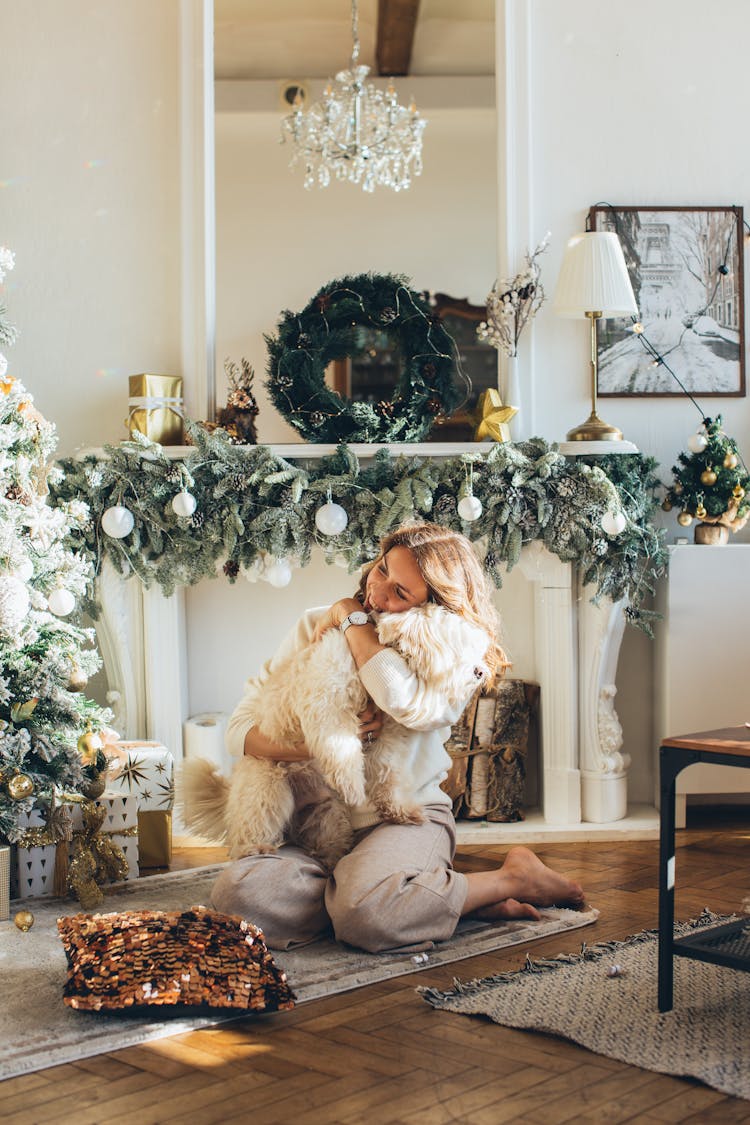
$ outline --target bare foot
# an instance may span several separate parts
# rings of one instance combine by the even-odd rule
[[[565,906],[579,910],[584,908],[584,893],[580,884],[568,879],[549,868],[530,850],[521,846],[510,848],[501,869],[501,874],[509,879],[515,893],[514,897],[524,903],[532,903],[537,906]]]
[[[503,901],[480,909],[473,912],[472,917],[489,921],[530,919],[535,920],[540,920],[541,916],[536,908],[528,903],[523,903],[511,897]]]

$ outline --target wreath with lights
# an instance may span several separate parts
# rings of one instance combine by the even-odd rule
[[[457,376],[455,343],[425,299],[409,287],[408,279],[399,276],[370,274],[340,278],[323,287],[300,313],[284,311],[275,336],[265,336],[269,356],[267,388],[275,408],[308,442],[323,443],[415,442],[423,439],[439,417],[451,415],[465,395]],[[395,345],[402,369],[391,398],[373,402],[344,398],[325,384],[325,370],[332,361],[348,358],[358,352],[357,337],[360,326],[386,332]]]

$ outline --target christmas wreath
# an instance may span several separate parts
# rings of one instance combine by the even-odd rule
[[[276,410],[308,441],[339,443],[407,442],[423,440],[439,415],[451,415],[465,394],[456,377],[455,343],[423,297],[409,288],[408,279],[399,276],[367,274],[335,280],[320,290],[300,313],[284,312],[275,336],[265,337],[269,355],[267,387]],[[360,352],[357,339],[360,326],[386,332],[401,362],[400,376],[391,398],[375,402],[346,399],[325,384],[325,370],[332,361],[347,358]]]

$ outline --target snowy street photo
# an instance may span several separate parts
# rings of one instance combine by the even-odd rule
[[[589,210],[591,229],[617,232],[622,245],[639,312],[636,330],[630,318],[601,319],[597,326],[598,356],[598,394],[604,396],[670,395],[683,393],[670,368],[691,395],[741,396],[745,395],[743,292],[743,226],[742,207],[653,208],[596,206]]]

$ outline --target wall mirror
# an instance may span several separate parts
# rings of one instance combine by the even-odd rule
[[[445,327],[456,342],[472,391],[457,416],[431,427],[431,441],[472,441],[474,428],[470,416],[481,389],[497,385],[497,352],[476,338],[476,325],[485,316],[482,300],[497,273],[497,121],[494,74],[494,0],[474,0],[470,6],[453,5],[447,18],[428,5],[411,3],[410,34],[400,27],[394,39],[378,21],[378,0],[359,0],[360,61],[371,67],[372,81],[384,86],[392,75],[401,102],[413,98],[426,121],[422,174],[407,192],[380,187],[370,194],[349,182],[305,190],[301,167],[290,169],[291,143],[280,144],[284,92],[291,84],[304,85],[311,106],[320,100],[328,78],[348,62],[351,46],[351,14],[348,0],[332,0],[326,11],[285,0],[271,6],[258,0],[214,0],[215,22],[216,315],[217,405],[223,405],[225,386],[220,373],[224,357],[246,357],[257,373],[258,438],[263,444],[296,443],[301,438],[277,412],[263,384],[269,361],[263,337],[275,332],[285,309],[298,309],[332,278],[369,273],[403,275],[417,293],[430,289],[444,303]],[[389,399],[402,368],[387,339],[362,335],[351,365],[328,373],[327,384],[347,399]],[[412,49],[403,71],[382,58],[382,50],[391,40]]]

